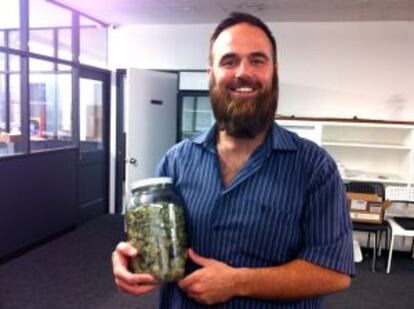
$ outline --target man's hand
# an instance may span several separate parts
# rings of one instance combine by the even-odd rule
[[[216,260],[205,258],[198,255],[190,248],[188,251],[189,256],[193,262],[203,267],[202,268],[192,273],[178,282],[178,284],[185,292],[188,296],[196,300],[197,302],[205,304],[214,304],[227,301],[236,295],[236,288],[235,283],[236,269]]]
[[[132,294],[137,295],[141,295],[149,292],[153,290],[158,287],[155,279],[152,275],[146,274],[135,274],[131,273],[128,269],[128,260],[134,257],[138,254],[137,250],[130,244],[126,242],[120,242],[117,246],[115,250],[112,254],[112,258],[113,272],[116,284],[119,290]]]

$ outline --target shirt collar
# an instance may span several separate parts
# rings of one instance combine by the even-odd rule
[[[214,123],[208,130],[196,135],[192,136],[190,139],[193,143],[201,145],[205,148],[207,148],[212,145],[213,146],[214,146],[216,139],[216,126]]]
[[[273,150],[294,151],[298,150],[297,142],[295,138],[296,136],[290,132],[285,129],[281,127],[276,123],[274,122],[271,129],[272,147]]]
[[[297,150],[297,144],[292,134],[275,123],[273,123],[270,134],[267,135],[265,142],[266,145],[271,145],[272,150],[293,151]],[[216,140],[216,126],[215,124],[206,131],[190,138],[191,141],[197,144],[199,144],[206,148],[213,146]]]

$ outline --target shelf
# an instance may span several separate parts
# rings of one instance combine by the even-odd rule
[[[368,177],[344,177],[343,180],[346,181],[355,181],[374,182],[380,182],[386,184],[399,184],[408,185],[409,183],[408,181],[399,179],[387,179],[375,177],[371,177],[367,176]]]
[[[386,149],[399,150],[403,150],[410,151],[412,148],[409,146],[402,145],[388,144],[361,143],[347,142],[340,142],[322,141],[322,146],[327,146],[344,147],[365,148],[371,148]]]
[[[410,183],[409,180],[398,175],[389,173],[380,173],[361,171],[349,170],[345,170],[345,174],[341,176],[343,176],[343,181],[366,181],[381,182],[387,184],[402,184],[406,185]]]
[[[395,122],[391,123],[379,122],[343,121],[326,121],[322,120],[313,122],[309,119],[293,120],[286,119],[280,122],[288,129],[305,138],[311,139],[326,149],[337,163],[344,181],[355,181],[380,182],[387,185],[408,186],[414,187],[414,122],[406,123]]]
[[[326,128],[336,128],[334,127],[341,128],[345,127],[356,128],[362,128],[385,129],[391,129],[406,130],[410,130],[414,129],[414,125],[410,124],[397,124],[377,123],[373,123],[351,122],[344,122],[340,123],[328,122],[322,122],[322,125]]]

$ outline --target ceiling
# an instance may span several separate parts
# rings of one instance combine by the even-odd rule
[[[116,25],[139,24],[163,24],[216,23],[232,11],[242,11],[251,13],[268,22],[305,21],[384,21],[397,20],[414,21],[414,0],[104,0],[54,0],[53,2],[59,2],[76,9],[109,24]]]

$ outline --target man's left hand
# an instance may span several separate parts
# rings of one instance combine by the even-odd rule
[[[203,267],[192,273],[178,282],[178,284],[188,296],[200,303],[209,305],[227,301],[236,295],[236,287],[235,283],[236,269],[231,267],[226,264],[213,259],[206,258],[198,255],[191,249],[189,249],[188,254],[192,261]]]

